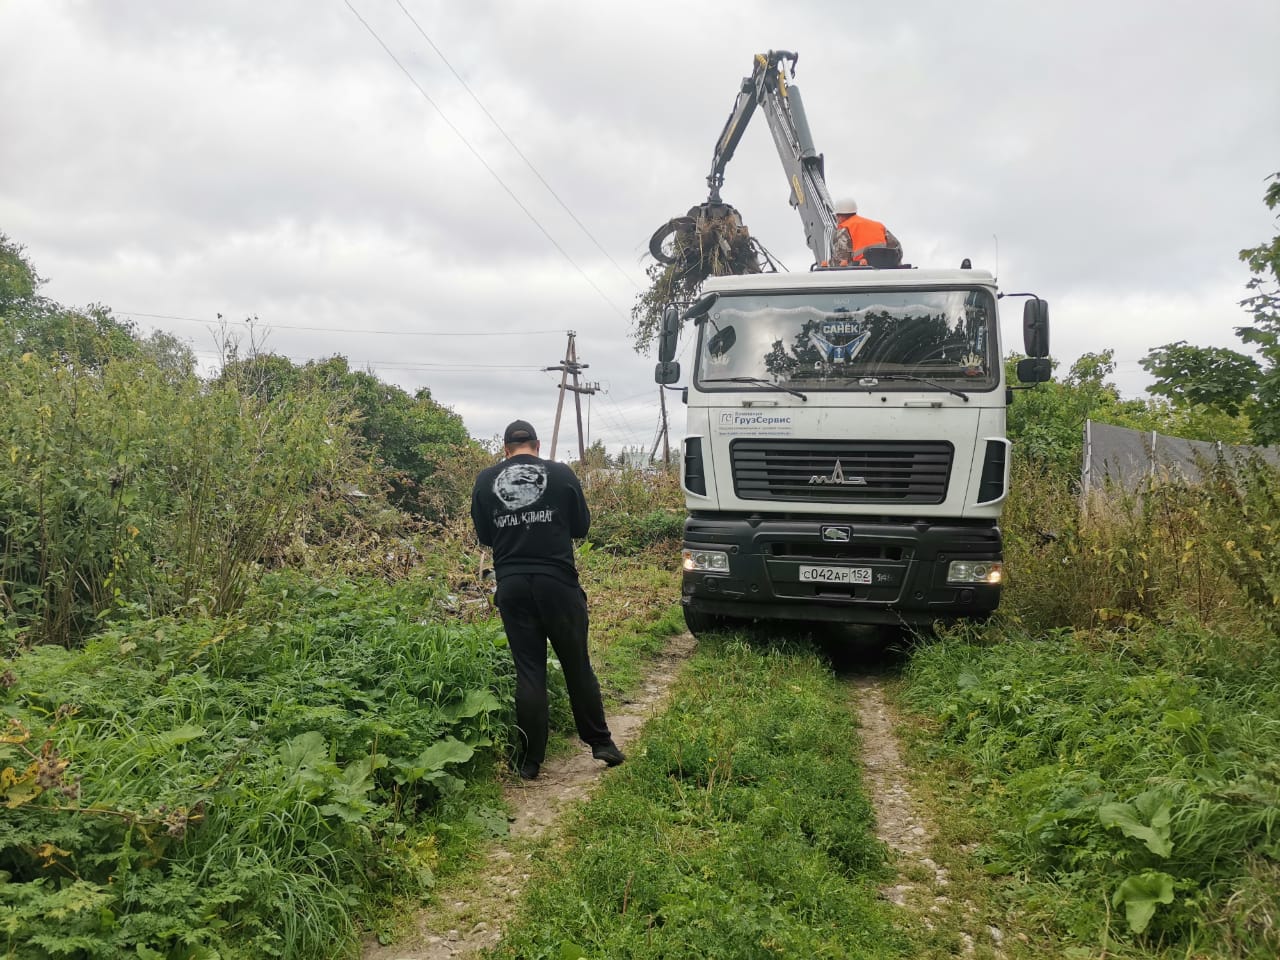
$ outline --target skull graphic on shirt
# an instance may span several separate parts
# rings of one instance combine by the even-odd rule
[[[493,492],[508,510],[518,510],[536,503],[542,496],[547,486],[547,467],[543,464],[515,463],[507,466],[498,473],[494,481]]]

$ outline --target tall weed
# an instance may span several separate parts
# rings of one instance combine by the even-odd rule
[[[1004,522],[1009,578],[1003,611],[1028,629],[1089,628],[1100,625],[1131,627],[1144,618],[1170,621],[1186,614],[1207,625],[1227,626],[1259,616],[1280,623],[1280,558],[1271,541],[1271,531],[1280,530],[1280,499],[1274,470],[1261,463],[1238,469],[1218,463],[1208,484],[1197,485],[1163,480],[1133,492],[1112,489],[1083,503],[1066,483],[1015,461],[1011,495]]]
[[[1280,635],[1280,550],[1276,547],[1280,536],[1280,469],[1256,457],[1240,464],[1217,463],[1211,475],[1205,508],[1203,539],[1251,605],[1255,613],[1275,634]]]
[[[102,617],[121,607],[161,615],[195,601],[216,614],[235,608],[259,566],[275,557],[312,515],[342,497],[364,476],[347,428],[325,396],[297,393],[262,402],[228,384],[205,386],[193,376],[175,377],[150,362],[115,360],[91,371],[29,355],[0,361],[0,610],[10,631],[22,631],[28,640],[73,644],[90,632]]]
[[[676,472],[625,468],[593,470],[587,473],[583,481],[584,491],[593,514],[593,522],[590,537],[592,543],[611,552],[634,555],[659,545],[678,547],[683,532],[684,500]]]

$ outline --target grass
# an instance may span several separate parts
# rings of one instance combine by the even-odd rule
[[[579,549],[580,576],[588,597],[591,612],[590,651],[606,697],[616,699],[634,689],[643,677],[645,664],[661,651],[668,637],[685,629],[679,606],[674,601],[679,595],[680,574],[677,550],[657,547],[634,557],[622,557],[601,550],[585,547]]]
[[[994,893],[1066,956],[1243,958],[1280,955],[1280,737],[1280,674],[1272,639],[1263,631],[1228,636],[1187,621],[1119,632],[1062,630],[1039,638],[1024,634],[952,636],[915,652],[900,696],[924,721],[913,733],[912,762],[943,777],[941,818],[958,842],[979,842],[977,856],[995,880]]]
[[[478,782],[491,776],[509,731],[512,672],[496,625],[453,626],[422,619],[429,584],[315,583],[299,577],[272,576],[239,614],[231,617],[134,623],[110,628],[78,652],[41,646],[12,661],[0,705],[11,726],[0,751],[7,816],[0,830],[0,899],[9,956],[140,956],[305,957],[337,955],[390,891],[421,892],[433,884],[435,865],[506,819]]]
[[[819,658],[800,648],[758,649],[731,638],[706,640],[675,689],[670,711],[652,721],[627,761],[570,821],[567,842],[536,869],[522,914],[492,955],[511,958],[616,957],[894,957],[910,955],[906,938],[895,930],[890,907],[877,899],[876,883],[885,876],[885,850],[869,833],[872,810],[861,791],[857,745],[846,696]]]

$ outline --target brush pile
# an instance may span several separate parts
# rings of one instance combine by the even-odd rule
[[[686,216],[673,218],[656,230],[650,241],[649,250],[655,261],[646,271],[650,284],[637,298],[631,312],[635,327],[633,334],[636,350],[644,352],[656,334],[663,308],[670,302],[694,300],[707,277],[759,273],[766,258],[758,242],[752,238],[736,209],[725,203],[706,203],[691,209]]]

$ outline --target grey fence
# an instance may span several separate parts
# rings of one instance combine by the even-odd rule
[[[1194,482],[1202,478],[1202,464],[1214,462],[1220,458],[1235,461],[1258,455],[1280,468],[1280,448],[1249,446],[1190,440],[1160,434],[1086,421],[1082,475],[1082,491],[1101,491],[1109,485],[1132,491],[1151,480],[1172,479]]]

